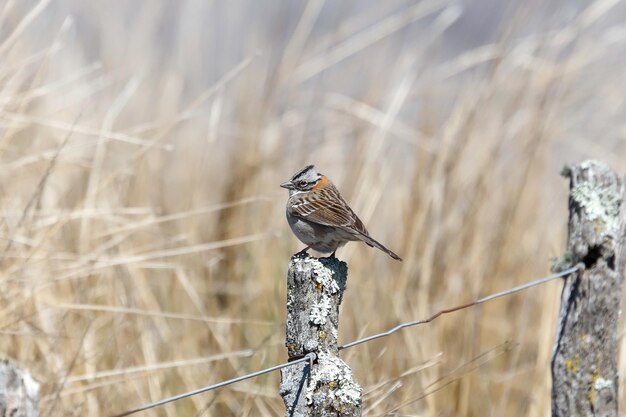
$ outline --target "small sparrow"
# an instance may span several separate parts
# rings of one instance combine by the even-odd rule
[[[317,172],[312,164],[293,175],[292,179],[279,185],[289,190],[289,198],[287,202],[286,213],[288,222],[293,232],[300,241],[307,245],[299,254],[304,254],[309,249],[324,253],[330,253],[333,258],[337,249],[350,241],[362,241],[385,252],[394,259],[401,261],[400,257],[372,238],[361,221],[342,197],[337,189],[327,177]]]

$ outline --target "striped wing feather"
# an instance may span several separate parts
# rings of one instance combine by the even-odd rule
[[[366,236],[370,236],[362,222],[356,215],[341,196],[333,184],[320,190],[308,193],[306,198],[301,198],[294,206],[292,210],[293,214],[306,220],[316,223],[328,226],[340,227],[352,230]]]

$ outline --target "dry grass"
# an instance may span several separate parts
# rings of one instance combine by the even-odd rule
[[[349,289],[343,305],[340,339],[345,342],[548,273],[550,257],[560,255],[565,236],[567,184],[557,176],[562,164],[593,156],[623,171],[626,148],[626,38],[624,2],[606,0],[510,3],[425,1],[355,2],[184,2],[7,1],[0,5],[0,207],[2,217],[0,351],[31,369],[43,385],[42,416],[105,415],[284,361],[283,335],[286,268],[290,255],[300,247],[284,222],[285,193],[277,185],[306,163],[313,163],[336,182],[373,234],[406,259],[401,265],[363,245],[352,244],[338,253],[350,266]],[[478,416],[547,416],[551,389],[548,368],[560,290],[558,282],[439,319],[432,324],[347,351],[344,356],[365,388],[365,415]],[[144,413],[148,415],[280,416],[284,410],[277,392],[279,374],[273,374]],[[621,374],[626,374],[626,355],[622,355]]]

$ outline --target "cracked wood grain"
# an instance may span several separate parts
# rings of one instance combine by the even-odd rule
[[[568,238],[566,252],[562,259],[555,264],[555,269],[559,270],[579,264],[585,266],[566,278],[562,292],[558,326],[551,367],[553,383],[552,390],[552,417],[596,416],[617,417],[618,413],[617,330],[626,253],[623,249],[625,236],[624,183],[614,172],[601,163],[593,160],[566,167],[563,173],[570,181]]]
[[[296,359],[310,353],[316,353],[316,359],[312,365],[305,363],[282,369],[280,391],[286,406],[286,417],[354,417],[361,416],[361,387],[354,381],[351,370],[339,356],[337,345],[339,317],[339,306],[342,300],[347,278],[347,265],[335,258],[315,258],[308,255],[296,255],[291,260],[288,273],[286,343],[289,359]]]

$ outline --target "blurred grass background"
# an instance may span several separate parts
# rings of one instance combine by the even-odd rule
[[[287,193],[277,185],[308,162],[332,178],[375,237],[405,258],[401,264],[364,245],[350,244],[337,255],[350,264],[349,286],[341,312],[340,341],[347,342],[549,273],[549,260],[563,251],[566,230],[567,182],[557,175],[564,164],[594,157],[623,172],[626,155],[626,5],[617,0],[525,2],[487,0],[357,1],[162,1],[6,0],[0,3],[0,297],[0,352],[28,367],[43,384],[41,416],[106,415],[285,361],[284,334],[286,270],[290,255],[303,247],[292,235],[283,216]],[[344,356],[364,388],[365,416],[547,416],[550,402],[549,366],[561,283],[553,283],[438,319],[434,323],[345,351]],[[278,416],[284,413],[275,373],[143,413],[147,416]],[[622,342],[621,375],[626,374],[626,353]]]

